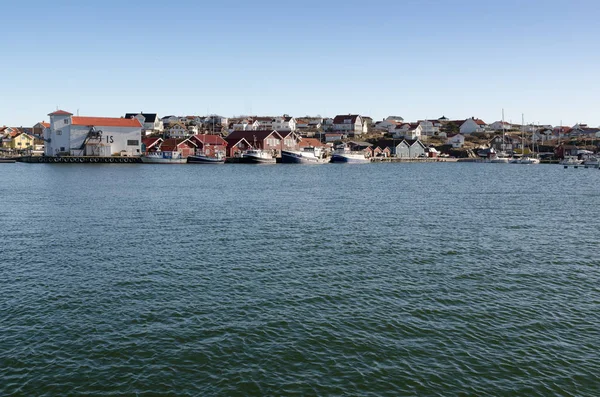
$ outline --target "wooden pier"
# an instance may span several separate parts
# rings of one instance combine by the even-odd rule
[[[137,157],[120,157],[116,156],[108,157],[82,156],[62,156],[58,157],[36,156],[25,156],[15,159],[19,162],[28,163],[92,163],[104,164],[113,163],[125,164],[142,163],[141,158]]]

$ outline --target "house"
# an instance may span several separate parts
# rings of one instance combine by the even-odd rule
[[[422,136],[423,127],[418,123],[405,123],[399,126],[394,129],[394,138],[401,139],[418,139]]]
[[[273,120],[272,124],[272,128],[278,131],[295,131],[296,129],[296,121],[294,118],[287,115],[285,115],[281,117],[275,117]]]
[[[396,140],[378,140],[373,144],[372,151],[372,156],[377,157],[390,157],[396,154]]]
[[[196,144],[196,154],[203,154],[210,157],[215,157],[218,155],[226,156],[227,150],[227,143],[220,135],[204,134],[196,134],[189,139]]]
[[[342,133],[328,133],[326,134],[325,135],[325,142],[333,142],[340,141],[343,139],[347,138],[347,135]]]
[[[240,157],[243,152],[251,148],[253,146],[244,138],[225,138],[226,144],[227,142],[227,147],[226,151],[227,157]]]
[[[160,145],[159,149],[164,152],[169,151],[179,151],[183,157],[187,157],[196,153],[196,143],[189,138],[168,138],[163,141]]]
[[[240,130],[244,131],[249,130],[252,128],[252,120],[247,118],[232,118],[230,119],[229,120],[228,127],[228,131],[231,132]]]
[[[262,131],[275,129],[274,128],[273,126],[274,122],[274,118],[270,117],[255,117],[254,119],[253,117],[252,129],[256,131],[257,130],[262,130]]]
[[[163,124],[163,128],[168,128],[172,123],[176,123],[180,122],[180,117],[172,115],[168,116],[166,116],[161,119],[161,121]]]
[[[138,119],[99,117],[84,117],[76,116],[63,110],[58,110],[50,114],[50,128],[45,129],[44,138],[46,142],[44,152],[46,156],[55,156],[66,153],[75,156],[87,155],[98,156],[109,156],[117,154],[125,154],[131,156],[141,156],[142,125]]]
[[[158,137],[146,137],[142,139],[142,152],[145,153],[158,151],[161,145],[164,141],[162,138]]]
[[[416,140],[405,140],[409,145],[409,157],[413,158],[426,157],[427,148],[426,147],[419,139],[414,139]]]
[[[302,139],[299,135],[292,131],[278,131],[279,135],[280,135],[283,142],[282,150],[298,150],[298,144],[301,140]]]
[[[485,132],[486,123],[482,120],[473,117],[465,120],[460,126],[460,133],[464,135],[469,134],[481,132]]]
[[[166,131],[167,135],[172,138],[182,138],[190,136],[191,134],[187,126],[180,122],[175,122],[177,123],[170,124],[167,130]]]
[[[440,130],[441,124],[439,121],[435,120],[424,120],[419,122],[420,127],[421,125],[422,135],[429,136],[434,136],[439,134]]]
[[[163,131],[164,127],[163,121],[158,117],[156,113],[146,113],[140,112],[138,113],[126,113],[125,116],[126,119],[137,118],[143,126],[142,131],[142,135],[148,135],[156,133],[160,133]]]
[[[410,158],[410,144],[405,140],[403,140],[395,146],[395,156],[399,158]]]
[[[392,121],[396,123],[402,124],[404,121],[404,119],[402,117],[398,116],[389,116],[383,121]]]
[[[453,148],[461,148],[464,146],[465,140],[465,136],[461,134],[455,134],[455,135],[448,137],[446,143],[452,145]]]
[[[489,125],[489,128],[494,131],[507,131],[511,129],[512,129],[512,125],[510,123],[503,121],[497,121]]]
[[[34,136],[24,132],[18,132],[14,131],[16,132],[11,133],[11,136],[7,142],[3,142],[3,146],[8,149],[19,151],[29,149],[33,149],[34,143]]]
[[[488,146],[495,149],[498,152],[502,152],[509,153],[514,151],[514,150],[519,148],[520,144],[520,138],[507,135],[499,135],[494,137],[488,142]]]
[[[225,139],[230,147],[238,143],[237,142],[243,138],[254,148],[269,151],[271,151],[276,157],[280,156],[280,153],[283,147],[283,139],[279,132],[272,130],[252,130],[248,131],[232,131]]]
[[[346,133],[350,135],[358,135],[368,132],[367,125],[363,119],[360,115],[353,115],[349,114],[347,115],[337,115],[333,120],[333,131]]]

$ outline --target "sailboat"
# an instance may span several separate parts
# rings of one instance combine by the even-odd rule
[[[521,157],[518,159],[514,158],[516,159],[511,160],[511,163],[518,164],[528,164],[526,165],[535,164],[539,164],[540,162],[541,161],[537,158],[533,157],[533,155],[529,156],[525,156],[525,148],[524,125],[524,116],[522,113],[522,124],[521,128],[522,136],[522,146]],[[532,152],[533,154],[533,149]]]
[[[505,150],[506,144],[506,138],[504,120],[504,109],[502,109],[502,129],[503,133],[502,146],[502,151],[497,153],[495,152],[490,152],[490,157],[488,161],[490,163],[503,163],[505,164],[509,162],[509,160],[508,156],[504,150]]]

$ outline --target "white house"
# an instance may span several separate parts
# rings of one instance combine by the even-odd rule
[[[180,122],[176,122],[178,123],[171,124],[167,130],[167,134],[172,138],[183,138],[192,135],[189,131],[187,127]]]
[[[447,139],[447,144],[451,144],[453,148],[462,148],[464,144],[465,140],[465,136],[461,134],[457,134],[452,136]]]
[[[79,117],[62,110],[58,110],[50,114],[50,127],[44,130],[45,147],[44,152],[46,156],[55,156],[59,154],[67,154],[75,156],[91,155],[96,156],[108,156],[125,153],[130,156],[141,156],[142,125],[138,119],[95,117]]]
[[[254,130],[273,130],[273,123],[274,119],[271,117],[256,117],[253,119],[252,128]]]
[[[463,134],[470,134],[479,132],[483,132],[485,131],[486,123],[479,119],[471,118],[469,118],[464,121],[460,126],[460,133]]]
[[[493,130],[494,131],[503,131],[501,130],[507,131],[511,129],[512,127],[513,126],[509,123],[505,121],[506,122],[499,121],[497,121],[489,125],[489,128]]]
[[[296,129],[296,121],[294,117],[291,117],[287,115],[285,115],[281,117],[275,117],[272,122],[272,128],[278,131],[295,131]]]
[[[359,135],[367,132],[368,126],[360,115],[353,115],[349,114],[347,115],[337,115],[333,120],[333,131],[337,132],[341,132],[348,133],[355,135]]]
[[[421,125],[417,123],[404,123],[404,124],[397,126],[394,132],[394,138],[416,139],[420,139],[422,135],[423,129]]]
[[[426,120],[422,121],[419,121],[419,125],[420,125],[422,130],[422,134],[428,136],[434,136],[439,134],[441,124],[439,121],[433,120]]]
[[[138,113],[126,113],[125,118],[129,119],[134,117],[138,119],[143,126],[142,131],[143,135],[147,135],[155,133],[160,133],[164,130],[164,125],[161,119],[157,115],[156,113],[145,113],[142,112]]]

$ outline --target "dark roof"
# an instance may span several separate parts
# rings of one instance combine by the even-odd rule
[[[226,138],[227,141],[233,140],[236,141],[242,138],[246,139],[250,144],[253,144],[255,137],[257,141],[261,141],[267,138],[270,134],[276,134],[281,140],[281,136],[276,130],[255,130],[257,131],[251,130],[243,131],[234,131],[229,134]]]
[[[145,122],[150,123],[154,123],[156,119],[157,115],[156,113],[126,113],[125,118],[128,119],[136,116],[140,114],[145,117]]]
[[[381,147],[379,148],[384,149],[387,147],[393,148],[391,147],[396,147],[399,142],[400,144],[400,140],[378,140],[380,141],[376,141],[373,145],[373,147]]]
[[[418,142],[419,144],[425,148],[425,145],[418,139],[412,140],[406,139],[405,141],[411,146]]]
[[[227,145],[227,143],[222,137],[218,135],[202,134],[197,134],[191,137],[191,138],[196,140],[204,144],[221,145]]]
[[[352,124],[354,124],[356,123],[356,119],[360,116],[358,115],[337,115],[333,120],[333,124],[345,124],[344,121],[345,120],[350,119]]]

